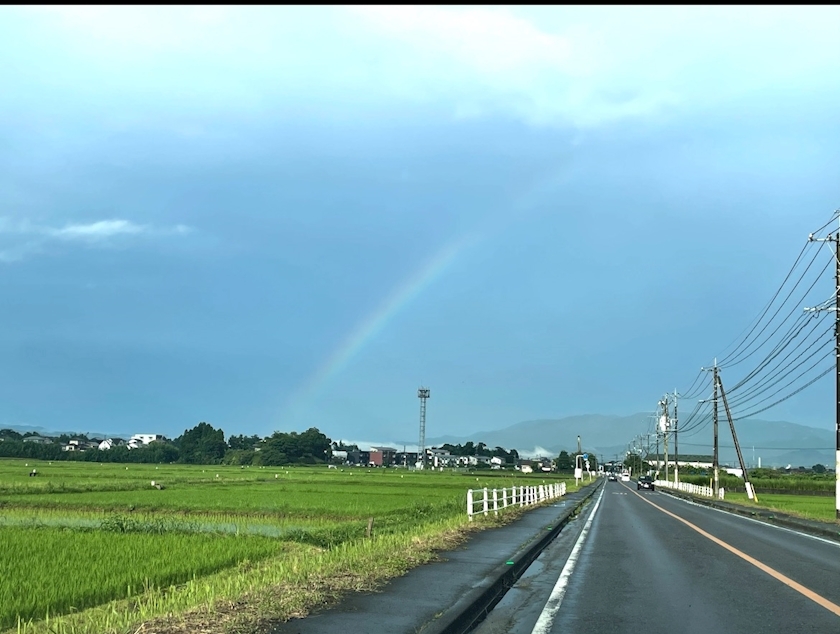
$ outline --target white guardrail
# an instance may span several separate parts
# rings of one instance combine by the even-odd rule
[[[544,484],[533,486],[513,486],[509,488],[495,489],[486,488],[467,491],[467,513],[471,522],[474,514],[482,514],[487,515],[492,510],[494,514],[510,506],[518,506],[522,507],[541,503],[545,501],[561,497],[566,494],[566,482],[551,484]]]
[[[697,485],[689,483],[681,482],[676,483],[664,480],[656,480],[654,483],[655,487],[659,488],[660,487],[673,489],[697,495],[711,498],[715,497],[712,487],[708,486]],[[718,499],[724,499],[725,492],[723,488],[719,488]]]

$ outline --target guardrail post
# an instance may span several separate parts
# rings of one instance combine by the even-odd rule
[[[484,486],[483,493],[483,512],[485,516],[488,515],[488,489]]]
[[[472,521],[473,509],[473,490],[468,488],[467,495],[467,512],[469,521]]]
[[[503,487],[502,491],[503,503],[503,508],[507,508],[508,504],[507,489]]]
[[[494,514],[498,516],[498,490],[494,488],[492,492],[493,494],[493,506]]]

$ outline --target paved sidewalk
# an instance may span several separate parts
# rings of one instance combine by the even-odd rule
[[[597,479],[593,484],[544,506],[528,511],[518,520],[508,525],[478,532],[457,549],[440,553],[441,560],[420,566],[391,581],[379,591],[350,594],[337,606],[301,619],[295,619],[278,625],[271,630],[272,634],[311,634],[342,631],[354,634],[377,634],[384,632],[392,634],[446,631],[446,624],[452,623],[483,589],[499,583],[500,575],[511,570],[505,568],[509,561],[521,561],[526,568],[529,561],[522,560],[532,555],[537,543],[568,518],[584,498],[588,497],[601,482]]]

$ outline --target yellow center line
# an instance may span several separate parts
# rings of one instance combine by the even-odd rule
[[[840,606],[809,589],[783,574],[705,531],[694,524],[654,503],[630,488],[630,492],[665,514],[681,522],[698,533],[761,570],[836,615],[840,617]]]

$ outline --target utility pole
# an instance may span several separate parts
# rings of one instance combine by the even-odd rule
[[[674,471],[674,483],[677,484],[679,480],[678,477],[678,462],[679,458],[678,449],[678,398],[679,396],[676,389],[674,391],[674,424],[673,428],[674,434],[674,458],[675,462]]]
[[[718,384],[725,411],[730,427],[737,455],[742,471],[745,484],[745,488],[749,499],[757,499],[751,483],[749,477],[735,429],[734,424],[721,380],[718,375]]]
[[[719,490],[719,460],[718,437],[718,368],[715,357],[713,368],[701,368],[702,371],[713,371],[713,428],[714,438],[713,461],[713,471],[714,475],[713,486],[713,491],[716,498]]]
[[[658,426],[655,433],[656,441],[656,469],[657,477],[659,472],[660,464],[660,460],[659,437],[659,431]]]
[[[840,305],[840,225],[837,234],[824,238],[815,238],[813,234],[809,234],[809,241],[826,242],[834,242],[834,253],[836,264],[834,306],[821,306],[814,308],[806,308],[805,311],[833,310],[835,314],[835,354],[836,358],[835,429],[836,434],[835,451],[835,507],[836,519],[840,521],[840,310],[837,309]],[[840,221],[840,210],[837,210],[838,217]]]
[[[715,358],[715,363],[713,369],[713,382],[714,386],[713,399],[713,429],[714,439],[713,462],[714,484],[713,491],[716,498],[719,493],[719,452],[718,429],[718,370]]]
[[[669,420],[668,397],[666,394],[661,403],[663,407],[663,415],[661,419],[662,427],[664,452],[665,474],[665,481],[668,481],[669,477],[668,452],[668,442]]]
[[[577,453],[580,454],[581,454],[581,439],[579,434],[577,437]]]

